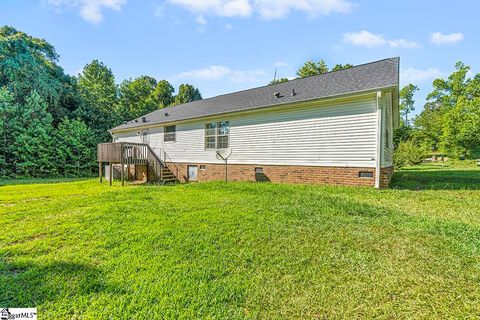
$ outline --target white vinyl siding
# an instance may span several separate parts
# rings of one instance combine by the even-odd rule
[[[335,102],[325,102],[310,106],[291,106],[275,110],[269,109],[248,113],[241,113],[234,115],[224,115],[208,119],[176,123],[176,144],[163,143],[163,127],[150,127],[150,144],[154,150],[164,149],[173,161],[191,163],[222,163],[216,158],[215,150],[205,150],[205,125],[210,122],[229,121],[230,126],[229,139],[229,146],[232,150],[229,163],[238,164],[297,165],[355,167],[375,167],[377,119],[375,94]],[[128,134],[116,135],[118,141],[126,141]],[[135,130],[130,132],[131,137],[135,140]]]

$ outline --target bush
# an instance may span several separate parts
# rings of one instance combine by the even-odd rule
[[[428,153],[426,149],[419,146],[412,141],[408,140],[409,141],[401,141],[398,146],[394,153],[394,165],[399,168],[401,167],[415,165],[422,163],[428,155]]]

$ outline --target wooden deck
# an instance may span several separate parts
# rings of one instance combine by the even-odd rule
[[[153,150],[148,144],[141,143],[121,142],[116,143],[101,143],[97,145],[97,160],[99,164],[99,173],[101,183],[102,181],[102,168],[104,163],[108,163],[110,172],[110,186],[112,183],[112,164],[120,164],[123,168],[127,165],[147,165],[147,175],[150,181],[165,182],[174,181],[178,180],[178,177],[174,175],[165,163]],[[122,185],[124,185],[124,169],[122,169],[121,174]],[[164,158],[168,157],[165,154]]]

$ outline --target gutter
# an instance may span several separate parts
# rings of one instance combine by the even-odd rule
[[[378,189],[380,188],[381,168],[382,142],[382,113],[383,115],[382,109],[380,104],[380,100],[382,96],[382,92],[378,90],[377,95],[377,123],[376,146],[376,155],[375,178],[375,188]]]

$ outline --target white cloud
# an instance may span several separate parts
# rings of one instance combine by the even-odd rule
[[[438,69],[434,68],[429,68],[425,70],[416,69],[411,67],[401,70],[400,74],[401,82],[406,84],[409,83],[415,83],[434,80],[434,79],[443,77],[444,73]]]
[[[157,17],[163,17],[165,9],[163,6],[158,5],[156,6],[155,7],[154,12],[154,16]]]
[[[388,42],[385,40],[383,35],[375,34],[365,30],[359,32],[355,32],[345,33],[343,38],[344,42],[348,43],[355,46],[364,46],[368,48],[371,48],[385,45]]]
[[[122,7],[126,2],[128,0],[46,0],[47,4],[59,8],[66,7],[75,9],[79,10],[80,16],[85,20],[91,23],[97,24],[103,21],[103,9],[109,9],[117,11],[120,11]]]
[[[208,22],[204,17],[203,15],[199,15],[196,19],[196,22],[201,25],[206,25]]]
[[[393,40],[389,40],[388,42],[390,46],[390,47],[395,48],[410,48],[408,49],[418,48],[421,46],[415,42],[404,39],[395,39]]]
[[[420,47],[417,43],[404,39],[397,39],[387,40],[383,35],[379,34],[375,34],[370,32],[366,30],[363,30],[359,32],[351,32],[343,34],[343,41],[352,45],[357,46],[363,46],[368,48],[372,48],[387,45],[393,48],[416,48]]]
[[[251,16],[252,8],[249,0],[168,0],[169,3],[173,4],[178,5],[185,8],[194,13],[201,14],[209,14],[227,17],[240,16],[240,17]]]
[[[249,82],[256,82],[260,80],[265,76],[265,72],[259,69],[251,70],[235,70],[225,66],[210,66],[207,68],[199,69],[183,72],[172,77],[176,80],[185,79],[189,80],[190,79],[200,80],[215,81],[224,80],[226,79],[232,82],[240,83]]]
[[[263,19],[273,19],[284,18],[292,11],[298,11],[306,13],[310,16],[325,15],[338,12],[343,13],[347,13],[351,11],[354,5],[350,2],[346,0],[168,0],[169,3],[180,6],[196,14],[205,14],[226,17],[249,17],[255,13],[259,14]]]
[[[307,14],[312,17],[320,15],[328,15],[332,13],[347,13],[352,11],[354,5],[350,2],[345,0],[254,0],[254,5],[263,19],[273,19],[284,18],[289,15],[290,11],[299,11]]]
[[[229,31],[234,29],[234,28],[231,24],[227,23],[224,27],[224,31]]]
[[[275,66],[280,67],[285,67],[288,65],[284,62],[279,61],[281,62],[277,62],[276,61]]]
[[[461,41],[464,39],[464,35],[461,33],[442,34],[441,32],[437,32],[430,34],[430,42],[436,45],[444,45],[453,44]]]

